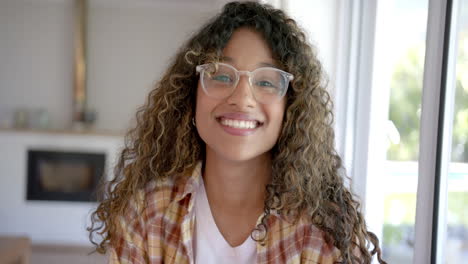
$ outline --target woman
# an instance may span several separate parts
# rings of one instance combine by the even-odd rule
[[[137,126],[128,132],[126,144],[115,170],[116,178],[108,185],[106,197],[93,214],[90,235],[91,242],[95,233],[104,236],[99,244],[94,242],[99,252],[104,253],[110,248],[111,263],[370,263],[374,253],[382,264],[377,236],[367,230],[357,202],[343,183],[344,174],[341,161],[334,148],[330,97],[325,89],[321,65],[296,23],[281,11],[255,2],[234,2],[225,5],[224,9],[183,46],[162,78],[149,95],[146,104],[137,112]]]

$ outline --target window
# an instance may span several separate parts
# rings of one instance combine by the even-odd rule
[[[366,197],[366,219],[371,225],[372,231],[378,234],[381,241],[384,259],[389,263],[413,264],[417,188],[418,182],[418,172],[420,121],[424,66],[427,16],[428,12],[428,0],[407,1],[403,0],[392,0],[390,1],[379,1],[377,6],[375,43],[373,69],[372,93],[373,107],[374,114],[370,126],[370,137],[374,138],[373,142],[380,142],[370,146],[368,150],[368,172],[367,176],[368,190]]]
[[[446,152],[446,156],[442,158],[448,161],[448,167],[446,171],[442,171],[441,176],[447,179],[446,190],[440,190],[440,195],[445,197],[439,198],[439,202],[446,202],[440,208],[438,213],[443,216],[444,220],[439,224],[439,228],[442,229],[440,240],[444,241],[440,259],[445,263],[462,263],[468,261],[468,0],[463,0],[454,4],[452,8],[452,18],[453,38],[453,63],[448,65],[445,111],[447,117],[446,121],[451,129],[445,135],[449,151]],[[440,184],[440,189],[444,186]]]
[[[377,1],[371,88],[369,133],[367,153],[366,190],[366,218],[372,230],[379,233],[382,241],[384,257],[389,263],[462,263],[468,261],[468,163],[467,155],[468,145],[468,91],[465,80],[468,75],[467,44],[468,20],[467,1],[418,0],[414,1]],[[381,155],[384,142],[385,155]]]

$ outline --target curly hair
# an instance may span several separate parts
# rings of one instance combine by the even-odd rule
[[[195,69],[197,65],[218,60],[224,47],[235,30],[242,27],[248,27],[261,34],[271,49],[275,59],[282,68],[295,76],[287,92],[285,116],[278,141],[271,151],[272,163],[272,180],[266,187],[265,214],[258,228],[267,233],[266,220],[273,209],[281,214],[293,216],[298,219],[300,215],[306,215],[325,235],[325,240],[340,250],[343,263],[370,263],[375,253],[380,263],[386,263],[382,260],[378,238],[367,229],[358,201],[345,186],[344,181],[346,177],[341,159],[334,148],[334,138],[332,104],[326,85],[325,74],[313,48],[307,41],[305,35],[297,23],[282,11],[256,2],[233,2],[225,5],[221,13],[214,17],[185,43],[178,52],[164,75],[149,94],[145,103],[136,113],[136,125],[127,132],[124,146],[114,171],[115,178],[106,184],[104,197],[91,216],[92,225],[88,228],[90,239],[99,253],[105,253],[108,246],[116,243],[117,218],[124,214],[128,201],[149,182],[187,173],[205,158],[205,144],[201,139],[191,121],[195,114],[196,92],[198,77]],[[94,241],[96,234],[102,238],[99,243]]]

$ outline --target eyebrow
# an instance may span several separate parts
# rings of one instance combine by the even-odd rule
[[[261,62],[257,64],[258,66],[265,67],[269,67],[278,68],[278,66],[274,64],[265,62]],[[230,57],[226,56],[222,56],[220,59],[222,60],[220,61],[230,62],[234,62],[234,59]]]

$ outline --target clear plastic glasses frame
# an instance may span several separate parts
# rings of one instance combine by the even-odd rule
[[[213,98],[222,99],[229,97],[235,90],[242,75],[246,75],[248,79],[253,96],[258,101],[265,104],[272,103],[281,99],[286,94],[290,81],[294,79],[294,75],[273,67],[264,67],[258,68],[251,72],[249,71],[240,71],[228,64],[222,63],[208,63],[196,66],[196,70],[200,75],[200,81],[205,94]]]

